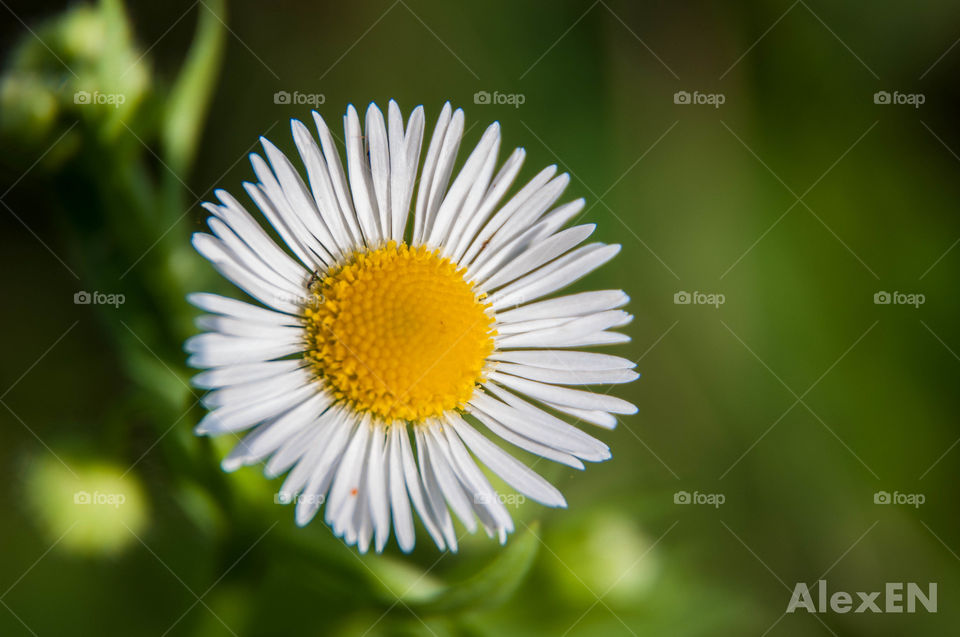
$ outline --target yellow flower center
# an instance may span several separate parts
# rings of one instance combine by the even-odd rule
[[[421,421],[452,409],[462,408],[482,378],[486,359],[493,350],[493,319],[489,307],[464,278],[465,271],[432,249],[391,242],[382,248],[355,253],[347,262],[331,269],[311,286],[312,300],[304,309],[308,347],[306,355],[318,376],[323,378],[338,399],[345,400],[358,410],[368,412],[388,422],[396,420]]]

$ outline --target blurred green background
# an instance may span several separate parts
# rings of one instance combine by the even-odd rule
[[[279,2],[60,3],[3,1],[0,172],[2,301],[0,607],[1,635],[917,635],[954,633],[960,619],[960,518],[957,514],[960,345],[958,270],[960,7],[950,2],[591,2],[459,4],[414,0],[363,3]],[[530,502],[515,510],[519,528],[504,550],[485,538],[467,538],[458,554],[439,554],[423,535],[413,555],[358,556],[319,521],[299,530],[256,467],[223,476],[217,464],[227,447],[190,434],[201,415],[180,348],[193,314],[182,299],[189,290],[233,291],[192,253],[187,239],[206,217],[198,204],[222,186],[237,194],[252,172],[245,157],[262,133],[290,152],[289,118],[309,119],[310,103],[276,104],[278,91],[313,102],[335,129],[346,106],[396,98],[405,112],[422,103],[431,122],[447,99],[466,110],[469,147],[492,119],[502,122],[505,148],[527,148],[526,179],[551,162],[572,174],[567,199],[583,196],[600,240],[624,244],[621,255],[579,287],[623,287],[632,297],[631,344],[617,351],[638,361],[641,380],[617,391],[641,407],[614,431],[596,433],[612,447],[614,459],[581,472],[537,464],[566,493],[570,509],[551,512]],[[834,591],[883,591],[888,582],[936,583],[937,613],[785,613],[795,585],[821,579]],[[78,291],[123,295],[122,305],[75,304]],[[923,495],[921,504],[875,503],[878,493]],[[723,304],[675,303],[681,292],[723,296]],[[123,502],[83,504],[80,494],[123,493]]]

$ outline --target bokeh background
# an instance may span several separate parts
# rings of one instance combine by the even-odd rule
[[[850,1],[457,3],[411,0],[361,3],[176,1],[91,4],[2,0],[0,100],[0,270],[2,277],[0,429],[0,635],[912,635],[953,633],[960,620],[960,549],[958,416],[960,129],[960,7],[951,2],[875,3]],[[465,540],[459,554],[441,554],[422,536],[413,555],[360,556],[339,542],[321,521],[299,530],[256,467],[225,476],[217,464],[226,447],[190,434],[201,415],[180,348],[194,315],[182,299],[189,290],[231,291],[190,251],[189,234],[203,226],[199,201],[253,177],[246,158],[262,133],[290,152],[289,118],[308,118],[312,100],[328,122],[337,122],[346,106],[390,99],[435,117],[446,99],[467,111],[467,148],[491,120],[501,121],[506,145],[528,149],[523,178],[554,162],[573,176],[567,198],[585,197],[600,240],[623,243],[623,253],[581,287],[622,287],[632,295],[632,343],[617,352],[637,360],[642,379],[617,391],[641,407],[613,432],[598,432],[615,457],[584,472],[538,465],[567,495],[569,510],[549,511],[530,502],[517,507],[518,531],[503,549],[483,537]],[[888,583],[937,584],[936,613],[785,613],[795,585],[824,579],[832,591],[883,591]],[[100,293],[101,304],[75,304],[80,291]],[[674,302],[680,292],[716,304]]]

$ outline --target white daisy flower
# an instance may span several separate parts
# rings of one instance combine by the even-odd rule
[[[544,299],[613,258],[620,246],[585,242],[596,226],[562,227],[583,209],[583,199],[555,206],[570,178],[551,165],[506,199],[525,157],[517,148],[497,171],[500,124],[491,124],[454,178],[454,168],[464,126],[464,113],[445,104],[420,165],[425,122],[422,106],[415,109],[404,126],[399,107],[391,100],[386,117],[371,103],[363,127],[352,105],[345,115],[347,170],[343,169],[331,132],[319,114],[313,113],[320,145],[301,121],[292,120],[292,133],[308,179],[269,141],[261,138],[266,158],[250,154],[257,183],[244,183],[245,190],[286,246],[285,250],[226,190],[215,191],[220,204],[206,203],[212,234],[195,233],[192,244],[221,274],[265,307],[204,292],[190,295],[189,302],[208,313],[196,321],[203,332],[185,342],[191,366],[206,369],[194,378],[210,411],[195,428],[198,434],[215,436],[249,431],[222,462],[225,471],[266,461],[265,474],[272,478],[287,472],[279,497],[296,503],[295,522],[305,526],[324,504],[325,521],[350,545],[382,551],[392,530],[402,551],[411,551],[415,542],[414,511],[439,549],[458,549],[452,512],[470,533],[479,525],[502,543],[515,525],[481,465],[526,497],[550,507],[566,507],[565,499],[553,485],[501,448],[492,438],[573,468],[612,457],[607,446],[568,421],[614,428],[617,414],[634,414],[637,408],[622,399],[568,386],[625,383],[638,377],[628,359],[574,348],[625,342],[629,337],[609,330],[628,324],[627,295],[619,290],[594,291]]]

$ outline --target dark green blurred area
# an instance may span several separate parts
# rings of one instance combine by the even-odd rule
[[[150,67],[141,86],[130,73],[117,85],[144,97],[95,122],[26,89],[5,87],[0,172],[3,294],[1,401],[4,524],[0,528],[0,635],[346,635],[950,635],[960,621],[959,392],[960,133],[955,114],[960,103],[960,8],[954,3],[481,3],[468,5],[402,0],[395,3],[232,3],[227,8],[224,55],[195,159],[176,170],[152,151],[164,137],[142,138],[155,125],[208,3],[131,3],[132,45],[119,68]],[[446,99],[467,111],[466,152],[491,120],[501,121],[505,148],[526,147],[525,179],[554,162],[573,176],[565,198],[585,197],[598,240],[623,243],[621,255],[578,288],[623,287],[632,297],[631,344],[616,351],[639,361],[640,381],[615,391],[641,407],[613,432],[595,431],[613,449],[614,459],[581,472],[539,463],[537,468],[564,490],[570,509],[552,512],[529,502],[515,511],[518,529],[505,550],[483,537],[465,539],[459,554],[438,554],[422,534],[413,555],[357,556],[319,520],[301,530],[255,467],[224,477],[217,464],[228,446],[195,440],[190,432],[201,412],[186,389],[181,342],[190,313],[170,281],[186,281],[186,289],[233,292],[189,251],[188,236],[206,217],[196,201],[222,186],[240,197],[258,134],[293,153],[289,118],[309,119],[310,105],[275,104],[277,91],[324,96],[318,109],[335,130],[346,105],[397,100],[405,112],[423,103],[430,124]],[[784,614],[795,585],[820,579],[833,591],[880,591],[890,582],[937,583],[938,612]],[[58,3],[11,3],[0,8],[6,70],[22,39],[44,56],[40,26],[66,9]],[[138,221],[136,191],[107,215],[99,204],[113,191],[90,185],[99,170],[124,179],[136,156],[155,187],[157,217]],[[78,483],[130,494],[123,507],[78,509],[71,498]],[[73,304],[78,289],[125,295],[120,308]],[[874,103],[877,91],[925,96],[920,107]],[[725,295],[721,306],[674,303],[679,291]],[[721,506],[674,503],[679,491],[724,495]],[[921,306],[874,303],[881,291],[925,295]],[[478,91],[524,95],[523,105],[476,104]],[[676,104],[676,92],[724,95],[723,105]],[[923,505],[874,503],[880,492],[924,495]],[[68,70],[51,57],[49,75],[73,83]]]

